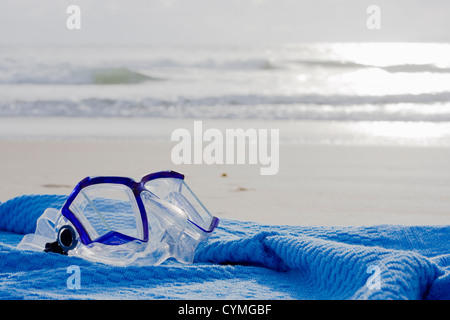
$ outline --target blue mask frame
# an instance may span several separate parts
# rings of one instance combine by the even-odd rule
[[[79,235],[79,239],[84,245],[88,245],[94,242],[110,245],[119,245],[136,240],[146,242],[149,240],[148,220],[146,211],[140,195],[143,191],[150,192],[153,196],[158,197],[145,188],[145,184],[150,181],[158,179],[172,178],[184,180],[184,175],[174,171],[160,171],[143,176],[139,182],[127,177],[109,176],[87,177],[78,183],[69,196],[66,202],[61,209],[61,214],[72,223]],[[139,209],[143,231],[142,229],[143,239],[135,238],[116,231],[110,231],[96,239],[92,239],[81,222],[77,218],[74,213],[70,210],[70,206],[84,188],[94,185],[103,183],[114,184],[118,184],[126,186],[132,191]],[[208,229],[204,229],[190,219],[187,220],[197,228],[206,233],[211,233],[217,226],[220,220],[216,217],[212,216],[212,222]],[[200,202],[194,194],[195,199]]]

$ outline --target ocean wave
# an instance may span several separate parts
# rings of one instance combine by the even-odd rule
[[[446,67],[442,67],[432,64],[402,64],[398,65],[392,65],[390,66],[378,67],[386,71],[394,73],[398,72],[413,73],[420,73],[424,72],[435,73],[450,73],[450,68]]]
[[[178,62],[174,61],[171,64],[172,67],[189,68],[201,69],[222,70],[274,70],[282,67],[269,59],[261,58],[250,58],[248,59],[232,59],[226,60],[206,59],[202,61],[198,61],[189,63]],[[160,62],[161,63],[154,63],[149,65],[164,67],[164,63]]]
[[[189,70],[202,70],[214,72],[229,71],[263,71],[267,72],[284,70],[288,72],[293,71],[300,66],[308,68],[313,67],[322,68],[327,71],[335,69],[352,70],[372,68],[377,68],[390,73],[422,73],[426,72],[435,74],[450,73],[450,68],[441,67],[433,64],[406,64],[383,66],[356,63],[351,61],[325,60],[280,60],[264,58],[230,59],[215,59],[211,58],[188,61],[167,58],[154,60],[135,62],[118,66],[91,67],[72,65],[68,63],[42,64],[21,64],[17,61],[7,64],[4,59],[0,66],[0,84],[6,84],[75,85],[136,84],[151,81],[169,80],[171,76],[155,77],[151,73],[163,74],[169,70],[170,74],[182,74]]]
[[[157,69],[159,75],[162,69],[169,69],[173,72],[180,73],[186,72],[186,70],[200,70],[221,71],[228,70],[233,71],[274,70],[282,67],[267,59],[220,60],[208,59],[190,62],[166,59],[137,62],[130,63],[131,66],[123,67],[96,67],[76,66],[68,64],[42,65],[21,65],[17,63],[10,65],[0,65],[0,84],[29,84],[50,85],[54,84],[63,85],[91,84],[93,85],[116,84],[136,84],[149,81],[169,80],[164,77],[156,77],[149,75]]]
[[[433,64],[403,64],[380,66],[381,65],[364,64],[351,61],[331,60],[288,60],[287,63],[300,65],[305,66],[309,66],[327,68],[355,69],[376,68],[384,70],[391,73],[421,73],[425,72],[434,73],[450,73],[450,67],[444,67]]]
[[[433,73],[450,73],[450,68],[441,66],[434,64],[408,64],[380,65],[359,63],[354,61],[346,60],[339,60],[299,59],[295,60],[271,58],[258,58],[257,57],[244,59],[219,59],[209,58],[197,61],[190,62],[172,59],[164,59],[149,61],[142,63],[141,67],[146,68],[189,68],[200,69],[223,70],[271,70],[288,69],[294,65],[309,66],[327,68],[357,69],[370,68],[378,68],[393,73],[403,72],[408,73],[430,72]]]
[[[361,68],[372,67],[372,66],[364,64],[362,64],[350,61],[336,60],[316,60],[312,59],[310,60],[287,60],[286,63],[301,65],[306,66],[320,67],[335,68]]]
[[[152,103],[170,105],[203,106],[228,105],[243,105],[247,106],[264,105],[324,105],[335,106],[358,105],[379,105],[405,103],[419,103],[423,104],[438,103],[445,103],[450,102],[450,91],[443,92],[416,94],[402,94],[380,95],[323,95],[315,94],[293,95],[259,95],[255,94],[243,95],[229,95],[193,98],[180,97],[174,100],[155,100],[151,99]]]
[[[157,81],[165,79],[153,77],[137,71],[126,68],[73,68],[65,66],[61,66],[57,68],[53,67],[49,68],[22,68],[6,70],[0,74],[0,84],[29,84],[50,85],[54,84],[71,85],[93,84],[96,85],[119,84],[136,84],[148,81]]]
[[[112,69],[104,69],[94,70],[91,72],[92,82],[95,84],[135,84],[147,81],[151,81],[164,80],[162,79],[148,76],[144,74],[124,68],[116,68]]]
[[[144,98],[140,99],[115,99],[95,98],[76,100],[49,100],[27,101],[18,100],[0,103],[0,116],[68,116],[91,117],[147,117],[180,118],[271,119],[324,120],[385,121],[450,121],[450,92],[443,92],[439,94],[405,95],[352,97],[348,96],[281,96],[233,95],[213,97],[180,97],[173,99]]]

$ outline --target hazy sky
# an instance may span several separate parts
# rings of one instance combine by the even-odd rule
[[[0,0],[0,43],[42,44],[47,43],[126,43],[174,44],[183,43],[259,43],[263,44],[326,41],[417,41],[450,42],[450,0],[233,0],[38,0]],[[81,11],[81,30],[68,30],[66,26],[67,13],[66,8],[72,4],[80,5]],[[369,15],[366,11],[369,5],[379,5],[381,12],[381,30],[369,30],[366,26],[366,21]]]

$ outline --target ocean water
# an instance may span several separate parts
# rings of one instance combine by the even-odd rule
[[[392,130],[393,124],[409,125],[406,135],[417,137],[430,135],[450,137],[450,44],[429,43],[311,43],[305,44],[246,46],[195,45],[189,46],[0,46],[0,117],[37,117],[140,118],[191,119],[290,120],[321,123],[326,122],[374,126],[380,132]]]

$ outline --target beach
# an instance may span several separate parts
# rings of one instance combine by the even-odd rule
[[[450,216],[450,81],[449,43],[300,43],[281,45],[129,45],[38,46],[16,45],[0,47],[0,164],[0,202],[25,194],[69,194],[75,185],[86,176],[105,175],[125,176],[136,179],[148,173],[161,170],[175,170],[186,174],[186,180],[210,211],[219,217],[264,223],[302,225],[449,224]],[[245,146],[248,157],[239,162],[225,148],[205,156],[212,141],[218,141],[220,146],[228,145],[226,130],[250,130],[253,135]],[[192,157],[186,160],[174,157],[179,132],[189,134]]]
[[[187,182],[209,210],[217,217],[270,224],[348,226],[386,224],[419,225],[447,224],[449,220],[450,195],[450,147],[421,145],[415,140],[405,145],[394,144],[385,139],[375,142],[367,136],[367,144],[360,134],[357,144],[349,138],[354,136],[329,123],[320,125],[330,130],[320,129],[321,139],[305,123],[280,122],[224,121],[205,122],[205,126],[218,128],[233,127],[261,127],[280,128],[279,171],[274,175],[260,175],[260,164],[173,164],[170,153],[175,145],[169,134],[177,127],[192,128],[192,120],[121,119],[3,118],[1,128],[0,153],[0,202],[25,194],[69,194],[77,183],[86,176],[107,175],[127,176],[137,180],[147,173],[163,170],[174,170],[185,174]],[[331,143],[327,141],[337,136],[347,137],[347,143]],[[304,136],[304,142],[293,142],[294,136]],[[318,123],[311,123],[310,127],[317,127]],[[310,138],[306,140],[306,132],[310,132]]]

